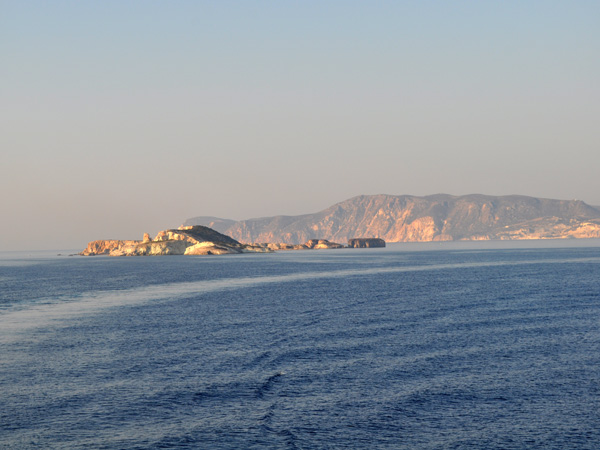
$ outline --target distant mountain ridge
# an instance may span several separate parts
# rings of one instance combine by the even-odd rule
[[[600,209],[578,200],[554,200],[517,195],[503,196],[492,196],[477,194],[458,196],[439,194],[424,197],[405,195],[361,195],[336,204],[317,213],[294,216],[278,216],[235,221],[210,217],[197,217],[186,220],[184,225],[201,225],[208,226],[241,242],[281,242],[295,244],[312,239],[326,239],[338,242],[346,242],[350,238],[370,237],[383,239],[388,242],[414,242],[460,240],[496,240],[600,237]]]

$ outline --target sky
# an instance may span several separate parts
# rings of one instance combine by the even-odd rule
[[[596,1],[274,1],[27,1],[0,0],[0,250],[83,249],[89,240],[101,239],[140,239],[143,233],[178,227],[187,217],[208,216],[236,219],[317,212],[358,194],[414,195],[449,194],[525,195],[562,199],[577,199],[600,206],[600,2]]]

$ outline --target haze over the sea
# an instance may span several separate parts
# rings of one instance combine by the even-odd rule
[[[600,206],[600,57],[600,1],[563,2],[549,1],[509,2],[310,1],[296,2],[255,1],[251,2],[211,1],[183,2],[131,1],[73,2],[5,1],[0,8],[0,150],[0,250],[81,249],[92,239],[133,239],[181,224],[186,218],[202,215],[239,219],[262,216],[309,214],[359,194],[516,194],[559,199],[577,199]]]

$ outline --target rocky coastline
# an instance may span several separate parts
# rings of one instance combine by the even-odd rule
[[[142,240],[98,240],[90,242],[80,255],[85,256],[103,255],[116,256],[142,256],[165,255],[213,255],[240,253],[251,251],[269,251],[263,249],[245,245],[225,235],[203,226],[183,226],[178,229],[172,229],[159,232],[155,238],[151,239],[149,235],[145,233]]]
[[[285,250],[310,250],[347,248],[343,245],[323,239],[310,239],[304,244],[270,243],[259,243],[245,244],[205,226],[195,225],[197,226],[182,226],[177,229],[172,229],[161,231],[152,239],[146,232],[141,240],[97,240],[89,242],[87,246],[79,255],[86,256],[106,255],[111,256],[147,256],[170,255],[216,255],[250,253],[254,252],[263,253]]]

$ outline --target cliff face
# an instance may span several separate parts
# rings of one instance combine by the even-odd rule
[[[86,248],[80,253],[83,255],[107,255],[121,248],[129,247],[130,246],[135,246],[142,241],[128,240],[97,240],[89,242]]]
[[[341,242],[366,236],[380,238],[388,242],[463,240],[530,239],[600,237],[600,211],[580,201],[568,201],[545,199],[522,196],[506,196],[500,197],[480,195],[456,196],[441,194],[425,197],[380,195],[356,197],[332,206],[318,213],[299,216],[281,216],[246,220],[232,223],[226,220],[216,224],[216,228],[242,242],[279,242],[295,244],[318,238]],[[196,223],[200,218],[187,220],[186,224]]]

